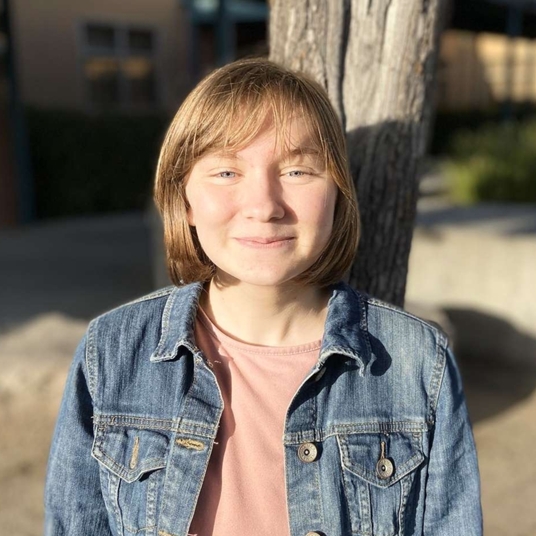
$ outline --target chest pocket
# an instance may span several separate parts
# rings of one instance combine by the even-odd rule
[[[101,485],[106,504],[111,520],[116,526],[117,534],[124,535],[136,534],[142,531],[148,536],[155,533],[157,521],[159,497],[162,492],[163,480],[171,436],[166,431],[139,429],[120,426],[107,426],[97,429],[96,435],[91,454],[100,464]]]
[[[353,534],[361,536],[394,536],[401,533],[401,527],[407,525],[412,514],[412,501],[418,493],[418,469],[425,459],[421,446],[421,434],[395,432],[387,434],[368,433],[364,434],[358,433],[338,436],[342,467],[342,474],[348,505]]]

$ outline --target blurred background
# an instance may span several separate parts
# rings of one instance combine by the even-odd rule
[[[268,2],[260,0],[94,0],[90,3],[77,0],[0,0],[0,535],[25,536],[41,534],[43,480],[52,430],[71,356],[91,317],[168,283],[163,266],[159,223],[150,198],[157,154],[168,123],[188,91],[211,69],[240,57],[267,54]],[[406,296],[406,309],[439,322],[452,337],[462,370],[479,453],[486,535],[536,536],[536,468],[531,462],[536,434],[536,0],[453,0],[441,41],[435,100],[437,109],[427,159],[422,163],[417,222],[413,239]]]

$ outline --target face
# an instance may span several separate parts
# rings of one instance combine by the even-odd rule
[[[223,283],[271,286],[284,285],[309,268],[318,258],[331,235],[337,191],[335,183],[328,175],[323,160],[312,147],[304,121],[296,118],[283,136],[277,136],[271,123],[267,123],[256,138],[246,147],[235,152],[220,152],[207,154],[194,165],[186,184],[186,194],[190,207],[188,213],[189,224],[195,227],[202,249],[215,265],[218,279]],[[278,143],[279,139],[288,143]]]

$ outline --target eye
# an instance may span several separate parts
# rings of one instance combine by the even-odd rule
[[[293,170],[287,173],[290,177],[299,177],[303,176],[307,174],[308,173],[302,170]]]
[[[235,178],[236,174],[235,172],[229,171],[225,170],[227,171],[224,171],[218,172],[217,176],[223,178]]]

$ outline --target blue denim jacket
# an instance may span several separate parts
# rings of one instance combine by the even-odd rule
[[[482,534],[478,464],[458,370],[444,334],[439,329],[395,307],[338,284],[332,291],[319,360],[306,376],[288,408],[282,445],[285,456],[286,487],[291,536],[392,536],[396,535],[469,536]],[[185,536],[192,518],[223,409],[222,397],[211,367],[195,344],[194,325],[201,284],[164,289],[93,319],[76,352],[67,382],[50,454],[45,497],[47,535]]]

